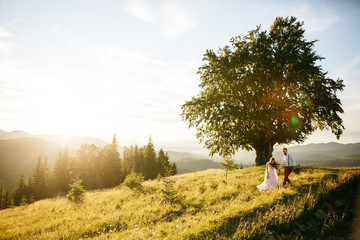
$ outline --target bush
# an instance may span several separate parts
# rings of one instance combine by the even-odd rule
[[[137,174],[133,171],[127,176],[123,183],[123,185],[130,188],[131,189],[133,189],[141,186],[141,185],[144,180],[144,176],[141,174]]]
[[[24,195],[21,200],[20,206],[24,206],[28,205],[28,201],[26,197]]]
[[[71,185],[70,183],[70,188],[71,188],[68,193],[67,196],[68,199],[76,203],[80,203],[83,201],[84,195],[86,191],[83,186],[82,184],[82,180],[78,179],[75,179]]]
[[[163,180],[163,184],[162,195],[163,199],[165,202],[169,202],[171,203],[177,200],[178,199],[178,195],[176,190],[174,189],[175,181],[169,178],[164,178]]]

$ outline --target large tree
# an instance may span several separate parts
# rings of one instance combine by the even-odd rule
[[[217,153],[223,156],[233,155],[239,148],[256,151],[256,165],[265,164],[271,156],[275,144],[288,144],[292,142],[302,143],[307,136],[317,129],[329,129],[339,138],[344,129],[343,122],[339,114],[343,112],[340,100],[335,93],[344,89],[343,81],[330,79],[319,64],[323,57],[319,56],[314,49],[316,41],[307,41],[304,36],[303,22],[299,22],[295,17],[287,18],[278,17],[268,31],[262,30],[260,26],[243,37],[237,36],[230,40],[231,46],[226,46],[218,51],[207,50],[203,59],[203,66],[199,67],[200,82],[199,86],[200,90],[199,94],[182,105],[182,117],[189,122],[189,127],[196,128],[198,137],[210,151],[211,155]]]

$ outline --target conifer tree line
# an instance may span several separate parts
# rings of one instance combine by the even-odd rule
[[[79,148],[74,156],[70,156],[68,148],[63,149],[59,154],[54,167],[53,171],[50,170],[47,158],[43,159],[39,156],[36,167],[27,181],[22,173],[15,190],[12,195],[4,185],[0,182],[0,209],[27,204],[42,199],[66,194],[70,189],[69,185],[76,179],[82,180],[85,189],[90,190],[114,187],[123,182],[127,175],[133,172],[144,176],[144,179],[153,179],[159,176],[175,175],[177,171],[176,163],[170,163],[168,154],[162,149],[157,153],[156,152],[150,136],[148,144],[141,147],[135,144],[129,147],[125,147],[121,155],[119,151],[118,143],[115,134],[111,143],[103,147],[98,147],[93,144],[92,145],[84,144]]]

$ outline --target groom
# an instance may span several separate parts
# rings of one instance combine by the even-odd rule
[[[289,153],[287,153],[287,148],[283,148],[283,153],[284,155],[283,160],[278,170],[280,174],[280,170],[285,163],[284,177],[283,186],[284,187],[287,182],[290,184],[291,184],[291,182],[289,178],[288,178],[290,174],[296,167],[296,163],[294,157]]]

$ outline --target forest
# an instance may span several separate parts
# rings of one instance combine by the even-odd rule
[[[82,145],[76,152],[75,156],[70,156],[68,148],[64,148],[59,154],[53,170],[50,169],[47,157],[43,158],[39,157],[35,169],[26,181],[24,174],[21,174],[16,188],[12,194],[3,183],[0,183],[0,209],[29,204],[35,201],[56,196],[64,196],[70,189],[70,184],[75,180],[81,180],[85,189],[90,190],[109,188],[115,187],[122,183],[128,175],[133,172],[143,176],[145,180],[150,179],[154,179],[160,176],[176,175],[177,171],[177,167],[175,163],[170,163],[168,154],[161,148],[157,154],[150,136],[147,145],[140,147],[136,144],[129,147],[125,147],[120,155],[116,134],[113,136],[112,143],[102,147],[98,147],[94,144],[90,145],[86,144]]]

